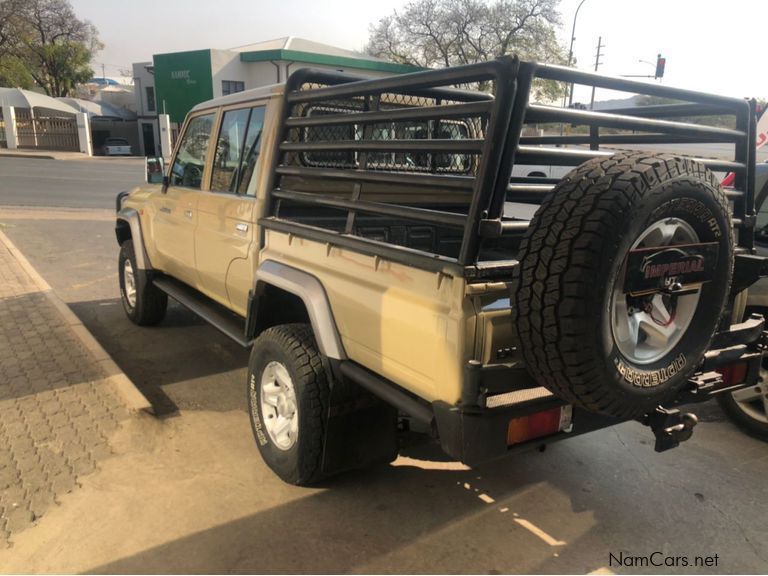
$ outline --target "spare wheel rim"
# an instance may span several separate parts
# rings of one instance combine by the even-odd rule
[[[637,365],[651,364],[667,356],[684,336],[695,314],[701,294],[701,288],[681,296],[658,293],[640,298],[633,298],[624,293],[623,286],[626,269],[625,263],[615,283],[611,299],[610,314],[611,333],[617,348],[626,359]],[[641,233],[630,249],[670,246],[700,243],[698,235],[686,220],[670,217],[654,222]]]

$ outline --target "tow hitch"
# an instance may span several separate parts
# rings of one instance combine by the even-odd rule
[[[651,428],[656,438],[655,449],[656,452],[662,452],[677,447],[680,443],[689,439],[692,435],[693,429],[698,422],[696,415],[691,413],[682,413],[676,409],[666,409],[662,407],[657,407],[655,411],[647,416],[644,423]]]

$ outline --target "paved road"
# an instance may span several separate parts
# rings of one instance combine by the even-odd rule
[[[247,353],[182,309],[174,307],[158,328],[137,328],[128,322],[119,306],[112,215],[107,211],[0,210],[0,226],[165,417],[126,432],[124,454],[105,463],[103,471],[44,522],[13,544],[17,570],[121,572],[544,572],[608,570],[616,572],[700,572],[706,569],[617,565],[609,554],[681,556],[718,556],[716,572],[766,572],[768,560],[763,544],[768,538],[763,506],[768,499],[768,447],[739,433],[712,404],[696,411],[703,418],[692,440],[668,454],[653,454],[651,432],[632,422],[560,443],[541,453],[527,453],[471,470],[442,459],[434,444],[423,443],[409,449],[395,465],[353,474],[315,490],[287,488],[263,466],[251,437],[245,412],[244,375]],[[29,188],[46,188],[28,171]]]
[[[21,206],[56,206],[60,207],[113,209],[115,196],[121,191],[127,190],[143,182],[144,158],[130,158],[115,160],[102,158],[66,161],[31,158],[0,157],[0,205]]]

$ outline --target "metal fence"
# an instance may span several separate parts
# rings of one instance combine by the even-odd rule
[[[78,130],[75,118],[53,117],[34,117],[29,110],[16,109],[16,123],[19,148],[70,151],[79,151]]]

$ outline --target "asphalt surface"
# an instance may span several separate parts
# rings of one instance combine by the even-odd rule
[[[13,206],[50,206],[76,208],[114,209],[116,195],[120,192],[132,188],[144,182],[144,158],[107,159],[99,158],[68,161],[32,158],[0,157],[0,205]]]
[[[655,455],[650,431],[632,422],[556,444],[543,453],[524,453],[471,470],[446,460],[433,442],[416,443],[395,464],[345,476],[317,490],[286,488],[265,468],[250,437],[245,410],[245,369],[248,353],[178,306],[172,307],[166,320],[155,328],[137,328],[125,318],[119,302],[112,214],[108,210],[0,209],[0,226],[156,407],[162,433],[148,421],[132,432],[122,464],[107,464],[95,491],[82,490],[65,509],[73,526],[100,525],[102,517],[124,518],[125,529],[94,530],[93,572],[463,572],[740,573],[766,573],[768,530],[764,512],[768,494],[768,446],[738,432],[712,403],[695,409],[702,421],[692,439],[674,451]],[[35,205],[111,208],[114,189],[107,192],[96,174],[114,182],[130,179],[130,167],[111,178],[100,166],[72,162],[60,170],[80,185],[67,199],[53,183],[47,161],[19,159],[13,187],[34,191]],[[621,555],[647,559],[654,551],[666,557],[713,558],[704,567],[618,562]],[[68,547],[68,531],[52,532],[43,524],[38,528],[56,545],[37,547],[42,559]],[[176,519],[161,543],[141,544],[168,518]],[[79,564],[42,564],[52,571],[79,571]],[[35,549],[35,528],[15,550]],[[9,204],[7,179],[0,177],[0,203]],[[149,443],[151,456],[137,454]],[[6,159],[0,158],[0,172],[5,176]],[[160,443],[171,451],[158,452]]]

